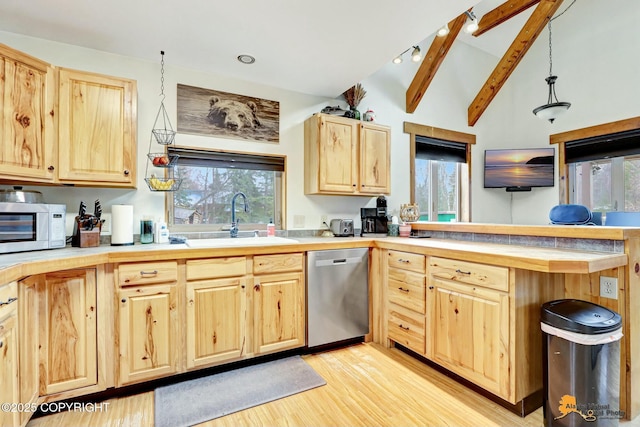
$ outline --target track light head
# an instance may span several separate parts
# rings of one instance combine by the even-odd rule
[[[395,64],[399,64],[403,62],[402,55],[398,55],[398,56],[394,58],[392,62]]]
[[[465,15],[466,14],[468,18],[468,22],[465,23],[464,30],[467,33],[471,34],[477,30],[478,28],[478,20],[474,13],[471,11],[465,11]]]
[[[447,35],[448,33],[449,35],[450,30],[448,26],[448,24],[446,24],[440,28],[437,32],[437,36],[438,36],[442,37]]]
[[[414,46],[411,56],[413,62],[419,62],[421,59],[422,58],[421,53],[419,46]]]

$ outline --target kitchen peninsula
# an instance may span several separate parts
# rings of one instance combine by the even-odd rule
[[[370,302],[372,306],[370,339],[386,345],[398,343],[452,371],[514,406],[538,392],[541,386],[540,361],[539,303],[544,300],[580,295],[590,296],[590,283],[601,274],[619,278],[619,299],[611,301],[621,309],[625,323],[624,359],[628,370],[621,375],[628,381],[635,372],[634,348],[627,338],[636,333],[624,308],[636,303],[625,279],[629,255],[624,247],[640,237],[640,229],[601,228],[595,240],[609,244],[612,250],[558,247],[488,242],[452,237],[445,233],[482,234],[481,230],[522,236],[554,236],[554,240],[583,234],[582,227],[549,227],[547,231],[538,228],[463,224],[432,225],[414,224],[415,232],[435,234],[429,239],[386,238],[303,238],[293,242],[262,245],[190,248],[185,245],[137,245],[130,247],[71,248],[3,256],[0,268],[1,291],[19,292],[19,303],[6,306],[18,313],[0,312],[0,324],[16,326],[21,333],[14,334],[19,382],[13,386],[3,383],[2,396],[7,402],[42,402],[71,398],[287,349],[305,346],[305,315],[304,258],[306,251],[359,247],[371,247]],[[438,295],[469,294],[486,303],[487,347],[472,349],[485,357],[483,371],[455,356],[465,349],[449,347],[440,327],[428,320],[436,314]],[[215,332],[239,335],[200,355],[200,331],[207,331],[192,314],[199,295],[236,301],[240,311],[225,311],[235,316],[228,330]],[[270,300],[282,302],[281,309],[288,310],[278,334],[263,320],[273,312]],[[621,382],[621,405],[630,414],[637,399],[631,382]],[[152,355],[144,355],[144,331],[151,315],[156,352]],[[392,283],[404,280],[410,285],[412,298],[394,293]],[[71,324],[49,327],[55,312],[65,311]],[[60,344],[67,341],[55,331],[77,329],[73,347]],[[584,231],[584,238],[594,239],[594,227]],[[63,358],[72,369],[58,373]],[[31,375],[21,367],[35,367],[37,376]],[[464,278],[455,270],[470,269]],[[468,321],[467,313],[461,309],[461,321]],[[474,344],[465,337],[454,342]],[[424,295],[423,299],[413,297],[414,292]],[[12,423],[25,424],[27,417]],[[413,330],[416,321],[423,329]],[[403,316],[411,322],[397,322]]]

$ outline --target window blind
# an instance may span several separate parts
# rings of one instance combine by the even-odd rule
[[[168,147],[168,154],[175,154],[179,156],[177,165],[223,168],[247,169],[252,170],[267,170],[284,172],[285,168],[285,157],[281,156],[267,156],[263,155],[225,152],[188,148],[172,147]]]
[[[627,156],[640,154],[640,129],[634,129],[632,130],[571,141],[565,142],[565,163],[572,163],[609,158]]]
[[[415,136],[416,144],[415,159],[445,161],[449,161],[461,163],[466,163],[467,155],[467,144],[428,137],[417,135]]]

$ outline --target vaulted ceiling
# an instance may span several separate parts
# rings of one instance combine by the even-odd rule
[[[563,0],[508,0],[489,12],[485,13],[479,23],[479,28],[472,35],[478,37],[535,5],[535,8],[480,90],[468,108],[468,125],[473,126],[487,108],[532,45],[563,2]],[[406,111],[410,113],[414,112],[453,43],[457,38],[467,18],[464,13],[448,23],[451,32],[445,36],[434,39],[423,61],[406,93]]]

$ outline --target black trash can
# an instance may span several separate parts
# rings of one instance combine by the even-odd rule
[[[601,306],[590,302],[574,299],[567,299],[548,302],[542,305],[541,316],[541,326],[543,333],[544,425],[548,427],[554,426],[618,426],[620,418],[624,417],[619,408],[620,364],[620,340],[622,336],[622,320],[620,314]]]

